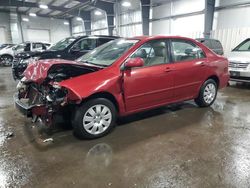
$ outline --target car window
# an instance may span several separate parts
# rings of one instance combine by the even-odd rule
[[[215,49],[222,49],[222,46],[220,42],[216,40],[213,40],[212,42],[214,50]]]
[[[105,44],[106,43],[114,39],[106,38],[99,38],[98,41],[99,45]]]
[[[209,40],[203,40],[200,42],[209,48],[212,49],[213,48],[211,44],[212,42]]]
[[[146,43],[139,48],[131,57],[132,58],[140,57],[141,58],[144,60],[144,66],[150,66],[162,64],[169,63],[170,61],[168,54],[168,52],[166,42],[165,40],[158,40],[154,41],[151,41]]]
[[[32,45],[33,49],[42,49],[43,45],[40,43],[33,43]]]
[[[243,42],[232,51],[250,51],[250,39],[249,39],[247,40],[246,40]]]
[[[96,48],[96,39],[84,39],[82,40],[81,40],[74,45],[73,48],[79,50],[79,51],[84,50],[94,50],[92,49]]]
[[[203,53],[202,49],[192,42],[184,40],[179,40],[180,39],[176,40],[172,40],[171,45],[172,43],[172,51],[173,61],[177,62],[182,61],[188,61],[196,59],[204,58],[205,56],[204,51]]]
[[[18,45],[13,49],[19,51],[23,51],[25,47],[25,44],[21,44],[19,45]]]
[[[73,37],[71,38],[67,38],[60,41],[53,45],[50,49],[51,50],[55,50],[55,51],[59,50],[63,50],[65,49],[70,45],[77,39]]]

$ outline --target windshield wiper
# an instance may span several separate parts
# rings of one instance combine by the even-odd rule
[[[108,65],[95,64],[95,63],[88,61],[80,61],[87,64],[98,66],[101,67],[108,67]]]

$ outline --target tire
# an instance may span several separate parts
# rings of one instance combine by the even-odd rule
[[[7,66],[8,66],[12,65],[13,59],[13,57],[9,55],[2,55],[1,58],[1,64]]]
[[[103,98],[98,98],[96,99],[92,99],[86,102],[81,106],[76,109],[72,122],[73,127],[74,129],[74,133],[77,137],[85,139],[93,139],[102,137],[108,134],[115,126],[117,115],[117,113],[116,108],[112,102],[107,99]]]
[[[208,107],[212,105],[216,99],[217,95],[218,87],[217,83],[212,79],[208,79],[202,86],[200,90],[198,98],[195,99],[195,103],[200,107]]]

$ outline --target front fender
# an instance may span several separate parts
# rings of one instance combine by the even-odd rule
[[[60,82],[60,86],[66,88],[68,91],[68,96],[70,100],[79,101],[81,101],[96,93],[107,92],[111,94],[116,97],[122,93],[121,88],[121,78],[119,74],[117,75],[112,72],[114,71],[108,71],[104,69],[99,71],[83,75],[76,77]]]

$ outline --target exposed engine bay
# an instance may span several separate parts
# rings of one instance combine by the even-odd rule
[[[47,73],[47,76],[41,84],[36,83],[24,77],[20,80],[17,86],[18,94],[18,99],[23,107],[29,110],[29,114],[26,116],[32,117],[34,122],[40,117],[46,125],[51,125],[53,116],[54,113],[60,111],[60,109],[74,103],[74,101],[68,100],[68,89],[60,87],[59,82],[75,77],[97,71],[99,68],[88,67],[79,65],[63,64],[56,64],[51,66]]]
[[[76,77],[80,75],[87,74],[93,72],[95,72],[97,69],[92,68],[78,65],[62,64],[55,64],[57,65],[53,65],[48,72],[47,82],[48,81],[54,81],[59,82],[63,80],[70,79],[68,78]]]

